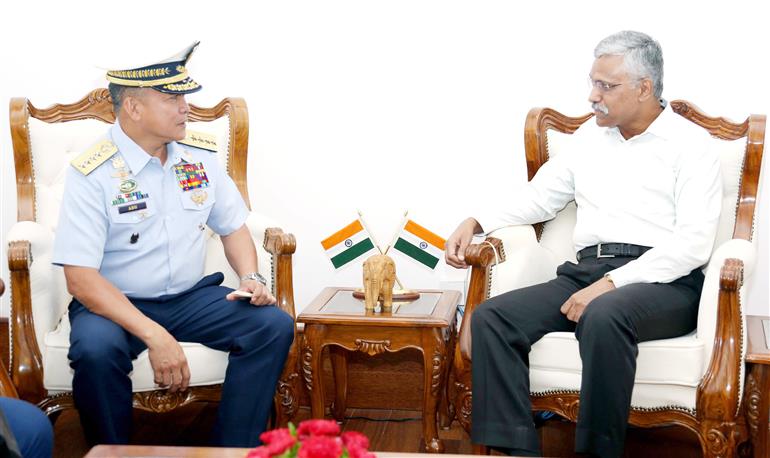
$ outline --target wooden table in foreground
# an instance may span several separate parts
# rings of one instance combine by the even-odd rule
[[[184,457],[199,458],[244,458],[251,449],[245,448],[186,447],[153,446],[133,445],[97,445],[89,451],[85,458],[148,458],[152,457],[165,458],[180,458]],[[406,458],[423,456],[422,454],[393,452],[375,452],[377,458]],[[474,455],[459,455],[447,454],[442,456],[448,458],[470,457]]]
[[[746,357],[748,376],[744,397],[746,409],[746,414],[750,437],[756,457],[770,457],[770,354],[762,321],[770,318],[766,316],[747,316],[748,340],[748,347]]]
[[[448,424],[452,416],[446,392],[448,373],[454,351],[456,310],[460,297],[459,291],[420,290],[420,298],[411,302],[394,303],[392,312],[382,313],[366,312],[363,301],[353,298],[353,288],[330,287],[323,290],[315,300],[298,316],[297,321],[305,324],[301,358],[302,370],[311,400],[312,418],[324,418],[324,394],[321,356],[324,347],[328,346],[336,386],[332,414],[339,422],[343,419],[346,407],[347,377],[347,353],[353,351],[359,351],[372,356],[386,352],[395,352],[408,348],[418,349],[423,354],[423,435],[426,452],[441,453],[444,448],[438,436],[437,419],[438,404],[441,399],[441,424]]]

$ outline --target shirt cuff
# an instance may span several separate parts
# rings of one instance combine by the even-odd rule
[[[636,268],[632,264],[636,261],[631,261],[631,262],[621,267],[607,273],[615,287],[619,288],[626,285],[634,283],[647,283],[638,279],[638,273]]]

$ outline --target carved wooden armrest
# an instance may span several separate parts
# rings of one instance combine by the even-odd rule
[[[743,362],[741,353],[742,331],[742,321],[739,292],[743,282],[744,265],[741,259],[727,258],[720,270],[720,280],[715,337],[712,354],[707,371],[698,388],[696,408],[699,417],[723,421],[731,421],[736,417],[741,391],[739,384],[741,366]]]
[[[465,308],[460,330],[458,350],[463,358],[470,360],[470,321],[475,307],[486,299],[490,288],[490,270],[496,261],[503,262],[505,258],[502,241],[493,237],[487,237],[483,243],[469,245],[465,253],[465,261],[471,268],[471,277],[466,296]]]
[[[274,292],[279,307],[293,317],[296,317],[295,312],[293,292],[293,279],[292,256],[296,249],[296,240],[293,234],[285,233],[279,228],[267,228],[265,231],[264,241],[263,245],[265,250],[273,256],[272,269]]]
[[[32,402],[36,402],[43,398],[45,393],[42,383],[42,360],[36,337],[32,312],[30,281],[30,266],[33,260],[30,241],[17,240],[9,242],[8,259],[10,275],[11,302],[12,306],[9,325],[11,329],[10,374],[11,380],[17,389],[21,398]]]

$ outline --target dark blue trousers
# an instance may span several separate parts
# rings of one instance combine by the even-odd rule
[[[17,399],[0,397],[0,408],[15,439],[19,451],[24,458],[48,458],[52,457],[53,441],[53,431],[51,423],[43,412],[33,404]],[[10,452],[4,447],[0,452],[0,456]],[[11,438],[2,438],[8,443]]]
[[[259,443],[259,436],[266,426],[276,385],[293,339],[294,325],[293,318],[275,306],[254,306],[245,301],[227,301],[224,296],[232,289],[220,286],[224,276],[218,272],[204,278],[188,291],[152,299],[128,298],[140,311],[163,327],[179,341],[200,343],[210,348],[230,352],[213,440],[217,446],[252,447]],[[92,443],[125,444],[130,439],[132,412],[132,387],[129,375],[132,370],[132,360],[146,348],[143,342],[110,320],[91,312],[74,298],[69,307],[71,326],[69,360],[74,371],[73,394],[87,439]]]

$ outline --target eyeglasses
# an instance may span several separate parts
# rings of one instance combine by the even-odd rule
[[[595,88],[600,92],[605,93],[610,91],[617,87],[627,83],[611,83],[600,80],[594,80],[589,77],[588,80],[589,87]]]

